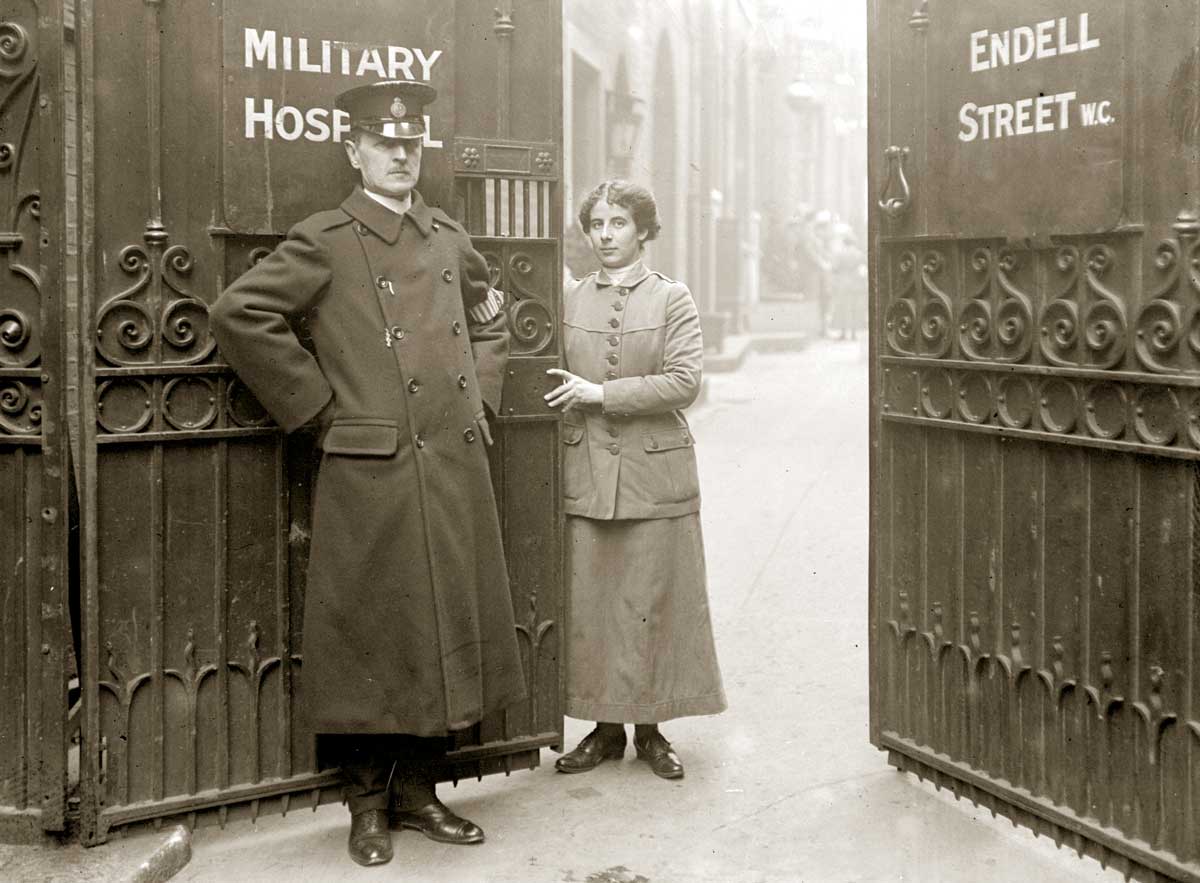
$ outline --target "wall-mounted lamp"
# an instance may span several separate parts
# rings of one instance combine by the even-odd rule
[[[631,171],[632,163],[643,121],[643,116],[639,106],[643,102],[631,93],[623,91],[608,91],[606,95],[606,123],[608,159],[611,173],[618,176],[627,176]]]

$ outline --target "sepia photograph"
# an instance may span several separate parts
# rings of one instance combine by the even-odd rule
[[[0,0],[0,818],[0,881],[19,883],[1104,883],[1200,883],[1200,0],[200,0]]]

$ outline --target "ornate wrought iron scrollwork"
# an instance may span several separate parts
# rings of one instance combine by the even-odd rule
[[[42,409],[39,387],[31,388],[22,381],[9,379],[0,383],[0,430],[7,434],[26,436],[36,435],[41,431]]]
[[[1053,268],[1061,278],[1056,297],[1044,307],[1039,323],[1041,352],[1050,364],[1062,366],[1078,365],[1110,368],[1119,364],[1126,352],[1127,322],[1123,299],[1107,287],[1105,281],[1116,261],[1115,253],[1108,245],[1096,244],[1086,249],[1082,256],[1076,246],[1064,246],[1055,253]]]
[[[188,291],[184,281],[193,271],[194,261],[189,250],[180,244],[166,248],[156,261],[146,247],[132,243],[119,253],[118,266],[125,274],[135,277],[133,282],[105,302],[96,315],[96,347],[101,356],[112,365],[143,364],[151,360],[156,339],[160,339],[163,346],[161,361],[166,364],[196,364],[209,357],[215,349],[215,342],[209,330],[207,306]],[[163,304],[157,322],[151,308],[138,297],[153,287],[160,292]],[[148,230],[152,249],[157,249],[165,239],[165,234]]]
[[[979,247],[971,253],[968,265],[976,280],[972,294],[959,313],[959,342],[964,355],[971,360],[991,360],[1009,363],[1026,361],[1032,345],[1032,302],[1030,296],[1021,290],[1012,277],[1022,266],[1022,255],[1005,247],[994,253],[991,247]]]
[[[1134,349],[1140,363],[1148,370],[1159,373],[1169,373],[1183,369],[1181,346],[1186,336],[1188,350],[1194,358],[1200,357],[1200,308],[1196,304],[1194,294],[1200,292],[1200,242],[1187,224],[1177,223],[1178,238],[1161,241],[1155,250],[1154,270],[1163,278],[1153,290],[1151,299],[1141,308],[1136,321]]]
[[[894,269],[894,277],[899,281],[893,283],[893,295],[885,315],[885,329],[888,346],[894,353],[902,355],[916,355],[917,313],[916,292],[917,288],[916,267],[917,260],[915,253],[907,251],[901,253]]]
[[[921,324],[921,354],[936,358],[944,357],[950,351],[951,341],[950,330],[953,317],[951,298],[940,288],[937,279],[945,268],[946,262],[942,254],[936,251],[927,251],[921,260],[921,277],[923,300],[920,314]]]
[[[544,280],[539,279],[537,260],[527,251],[516,251],[509,255],[506,266],[498,253],[485,249],[482,253],[488,265],[490,285],[506,289],[507,321],[513,340],[512,353],[519,355],[535,355],[545,352],[554,341],[555,323],[551,308],[536,291],[545,285]]]

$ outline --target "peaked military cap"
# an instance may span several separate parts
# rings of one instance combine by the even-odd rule
[[[436,89],[423,82],[404,80],[386,80],[355,87],[339,94],[335,100],[335,106],[348,114],[351,128],[360,128],[388,138],[421,138],[425,135],[424,107],[436,99]]]

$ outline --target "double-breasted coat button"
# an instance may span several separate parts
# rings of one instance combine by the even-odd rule
[[[365,224],[361,222],[357,222],[355,226],[356,232],[360,235],[364,236],[368,233],[368,229]]]
[[[622,287],[617,288],[618,295],[625,296],[629,294],[629,289]]]
[[[620,449],[619,444],[613,443],[608,446],[608,450],[610,454],[615,455],[619,454]]]
[[[436,221],[431,222],[432,231],[436,232],[440,230],[440,224]]]
[[[464,375],[460,374],[457,381],[460,389],[466,389],[468,384],[466,377]]]
[[[657,440],[651,440],[649,443],[649,447],[653,450],[657,450],[659,446]]]
[[[619,359],[616,353],[610,353],[607,358],[608,363],[615,366],[619,363]]]
[[[391,327],[390,332],[393,338],[397,340],[403,340],[405,335],[404,331],[399,325]]]
[[[609,323],[612,328],[620,328],[620,320],[615,317],[609,319]]]
[[[454,277],[453,272],[447,268],[442,270],[442,277],[445,282],[449,283],[453,281]]]
[[[605,373],[606,379],[611,380],[618,379],[618,375],[616,371],[610,370]]]
[[[625,305],[620,301],[614,301],[612,305],[614,311],[619,312],[623,310]]]
[[[613,426],[608,426],[607,429],[608,434],[612,437],[616,438],[619,434],[619,430]]]
[[[620,339],[617,335],[610,335],[607,339],[608,344],[613,347],[617,347],[619,343]]]
[[[473,428],[469,428],[464,431],[463,435],[466,443],[470,443],[474,442],[475,438],[475,432]]]
[[[454,335],[460,335],[462,330],[461,323],[456,319],[452,324],[452,331]]]
[[[376,282],[377,287],[381,289],[387,289],[389,285],[388,279],[381,275],[377,277]]]
[[[414,394],[418,392],[420,388],[420,383],[415,378],[410,380],[408,384],[408,388],[409,392]]]
[[[419,433],[414,436],[414,441],[417,448],[422,448],[425,446],[425,442],[422,436]]]

